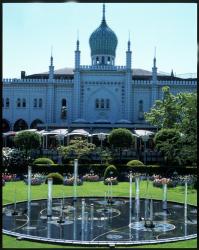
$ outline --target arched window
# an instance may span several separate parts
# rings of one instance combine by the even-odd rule
[[[40,98],[39,101],[39,108],[42,108],[42,98]]]
[[[96,99],[96,101],[95,105],[96,109],[99,109],[99,99]]]
[[[105,59],[103,55],[102,58],[102,64],[105,64]]]
[[[143,120],[144,118],[143,104],[143,100],[141,100],[139,101],[138,114],[138,118],[139,120]]]
[[[26,100],[27,99],[23,98],[22,103],[22,107],[26,107]]]
[[[99,57],[96,57],[96,64],[99,64]]]
[[[110,57],[108,55],[107,64],[110,64]]]
[[[104,99],[101,99],[101,108],[104,109]]]
[[[62,107],[65,106],[66,108],[66,99],[62,99]]]
[[[108,99],[106,99],[106,108],[109,109],[110,107],[110,100]]]
[[[6,108],[8,108],[10,103],[9,100],[9,98],[6,98]]]
[[[37,100],[38,99],[34,98],[33,103],[33,107],[37,107]]]
[[[21,107],[21,99],[19,97],[17,100],[17,107]]]

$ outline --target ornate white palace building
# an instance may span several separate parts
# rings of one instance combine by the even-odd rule
[[[80,60],[80,44],[78,39],[76,44],[74,69],[66,68],[54,71],[53,58],[51,54],[49,71],[45,73],[30,75],[26,75],[25,71],[21,71],[21,79],[3,79],[3,132],[11,130],[17,131],[23,129],[40,127],[47,128],[83,128],[91,131],[97,129],[107,129],[119,127],[124,127],[132,129],[147,128],[152,128],[144,121],[144,112],[148,112],[156,100],[162,98],[162,86],[169,86],[172,93],[176,94],[180,92],[191,92],[196,91],[197,85],[196,79],[183,79],[174,76],[172,72],[170,76],[157,74],[156,59],[154,56],[153,63],[152,72],[139,69],[132,69],[132,54],[130,41],[127,42],[126,63],[123,67],[115,65],[116,51],[118,40],[116,35],[108,26],[105,19],[105,6],[103,6],[103,17],[100,25],[91,35],[89,39],[89,43],[91,51],[91,65],[81,65]]]

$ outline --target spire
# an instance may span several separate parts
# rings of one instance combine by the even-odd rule
[[[53,66],[53,46],[51,46],[51,53],[50,62],[50,66]]]
[[[156,46],[154,49],[154,55],[153,66],[155,69],[156,65]]]
[[[102,23],[106,23],[105,16],[105,2],[103,5],[103,12],[102,19]]]
[[[128,45],[128,51],[130,51],[131,42],[130,41],[130,30],[129,32]]]
[[[172,68],[171,75],[171,77],[174,77],[174,73]]]
[[[76,50],[79,51],[79,30],[77,30],[77,39],[76,46]]]

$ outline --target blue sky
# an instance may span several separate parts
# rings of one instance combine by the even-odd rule
[[[27,74],[33,74],[48,71],[50,60],[51,46],[53,46],[53,52],[55,69],[74,66],[74,52],[76,44],[77,34],[77,30],[79,30],[79,35],[81,55],[81,65],[87,65],[91,64],[90,55],[89,38],[92,32],[100,25],[102,16],[102,3],[78,3],[70,2],[61,4],[55,3],[27,3],[3,4],[3,78],[16,78],[20,77],[20,71],[25,70]],[[178,4],[166,3],[151,3],[147,4],[131,3],[106,3],[106,19],[109,26],[116,34],[118,38],[118,44],[116,52],[116,65],[125,65],[125,57],[126,53],[128,36],[130,31],[132,54],[132,67],[151,70],[154,53],[154,47],[157,46],[157,64],[158,70],[170,73],[172,68],[176,74],[187,73],[192,73],[197,71],[197,5],[192,3],[182,3]]]

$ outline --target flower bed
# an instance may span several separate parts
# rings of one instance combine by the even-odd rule
[[[6,181],[4,182],[15,181],[20,181],[20,178],[15,174],[4,174],[3,172],[2,176],[2,180]]]
[[[117,185],[118,183],[117,177],[109,177],[111,178],[107,178],[104,180],[104,184],[107,185],[112,183],[112,185]]]
[[[31,181],[31,185],[42,185],[40,184],[44,183],[46,177],[45,176],[38,174],[36,174],[32,176]],[[28,179],[26,178],[25,177],[24,181],[27,186],[28,184]]]
[[[94,182],[100,181],[99,180],[99,176],[97,175],[91,174],[87,174],[83,176],[83,181]]]
[[[161,178],[160,176],[156,176],[154,177],[153,186],[156,187],[162,187],[163,184],[167,184],[167,187],[176,187],[177,184],[176,181],[171,180],[173,179],[167,178]]]
[[[63,184],[64,185],[73,186],[74,181],[74,177],[70,177],[72,178],[68,178],[64,179]],[[83,184],[83,180],[82,180],[78,178],[77,179],[77,185],[79,186]]]

